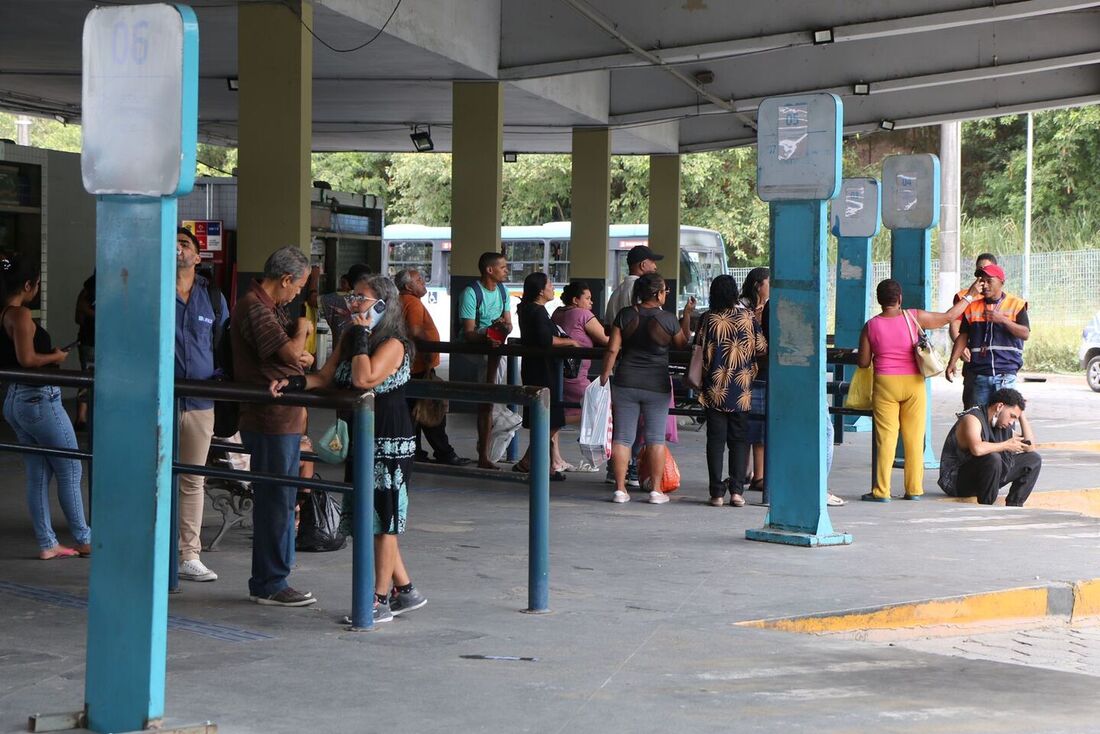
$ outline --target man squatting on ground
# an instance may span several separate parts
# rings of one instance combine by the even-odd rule
[[[265,390],[274,380],[304,375],[304,370],[313,360],[303,349],[309,333],[308,321],[302,319],[294,325],[281,307],[294,300],[306,283],[310,268],[308,258],[296,247],[288,246],[275,251],[266,261],[262,278],[253,282],[248,292],[237,301],[230,322],[235,380],[264,386]],[[294,519],[297,489],[294,485],[254,482],[252,570],[249,585],[250,598],[260,604],[279,606],[306,606],[317,601],[311,594],[298,592],[288,585],[287,579],[294,562]],[[301,436],[305,431],[306,411],[303,407],[284,405],[260,405],[243,403],[240,412],[241,439],[251,454],[251,469],[256,472],[296,476],[299,470]]]
[[[1042,461],[1034,446],[1034,436],[1024,412],[1027,403],[1018,390],[1003,388],[992,394],[988,404],[974,407],[961,414],[945,441],[942,452],[939,485],[949,496],[976,497],[980,504],[990,505],[995,502],[1001,487],[1011,484],[1006,500],[1006,506],[1023,506],[1036,484],[1041,468]],[[1014,435],[1014,426],[1018,421],[1021,435]]]
[[[220,291],[211,288],[205,277],[195,272],[201,260],[198,241],[190,231],[182,227],[177,230],[176,255],[176,284],[175,375],[176,379],[209,380],[215,376],[215,336],[228,318],[228,308]],[[219,577],[200,560],[205,477],[181,473],[179,477],[179,579],[193,581],[215,581]],[[206,463],[214,428],[213,400],[198,398],[183,398],[180,405],[178,432],[180,462],[202,466]]]

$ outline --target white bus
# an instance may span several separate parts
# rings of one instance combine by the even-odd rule
[[[416,267],[424,276],[429,289],[425,301],[443,340],[449,340],[451,322],[450,283],[451,228],[392,223],[384,228],[383,271],[391,276],[403,268]],[[569,282],[571,223],[553,222],[537,226],[502,227],[501,242],[511,268],[508,286],[512,299],[513,312],[525,278],[530,272],[547,272],[558,291]],[[680,226],[680,268],[677,299],[678,311],[692,295],[698,300],[701,309],[707,306],[710,283],[714,277],[729,272],[724,242],[718,232],[698,227]],[[631,247],[648,244],[648,224],[616,224],[610,226],[606,270],[612,275],[604,287],[604,302],[628,271],[626,256]],[[547,306],[552,311],[560,301]]]

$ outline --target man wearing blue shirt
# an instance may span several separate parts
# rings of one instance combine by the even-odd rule
[[[208,280],[195,272],[200,260],[198,240],[185,227],[177,230],[176,320],[175,341],[175,375],[176,379],[209,380],[215,376],[214,349],[215,333],[223,329],[228,316],[227,304],[219,291],[211,292]],[[200,537],[204,505],[204,477],[181,473],[179,477],[179,578],[192,581],[214,581],[219,577],[200,561],[201,541]],[[180,462],[205,466],[214,428],[213,400],[185,397],[180,404],[178,431]],[[212,304],[212,295],[219,303]]]

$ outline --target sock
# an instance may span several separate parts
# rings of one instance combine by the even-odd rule
[[[401,586],[396,586],[395,588],[397,592],[402,594],[411,592],[414,588],[412,583]]]
[[[376,602],[381,605],[388,605],[388,596],[381,594],[376,594]]]

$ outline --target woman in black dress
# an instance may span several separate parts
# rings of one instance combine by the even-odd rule
[[[523,346],[546,348],[553,346],[580,346],[575,340],[561,336],[560,330],[552,321],[544,306],[555,298],[553,286],[545,273],[535,272],[525,278],[522,298],[517,310],[520,333],[520,341]],[[565,423],[562,395],[563,385],[562,360],[546,357],[523,357],[521,367],[521,380],[524,385],[550,388],[550,423],[551,481],[565,481],[565,473],[553,470],[556,461],[562,464],[558,446],[558,432]],[[530,445],[524,456],[514,467],[515,471],[527,473],[530,469]],[[525,408],[523,426],[530,429],[530,410]]]
[[[405,533],[408,498],[408,485],[415,448],[414,428],[405,395],[405,386],[410,378],[411,344],[406,335],[398,291],[389,278],[364,274],[353,286],[348,298],[350,318],[333,353],[319,372],[308,374],[300,385],[280,379],[270,385],[274,395],[283,389],[333,387],[374,392],[375,432],[374,460],[375,468],[374,505],[375,579],[376,589],[374,623],[391,621],[393,616],[424,606],[428,601],[412,584],[398,546],[398,535]],[[345,497],[342,530],[350,534],[350,512],[354,512],[354,494]],[[350,464],[355,439],[352,435],[348,459]]]

